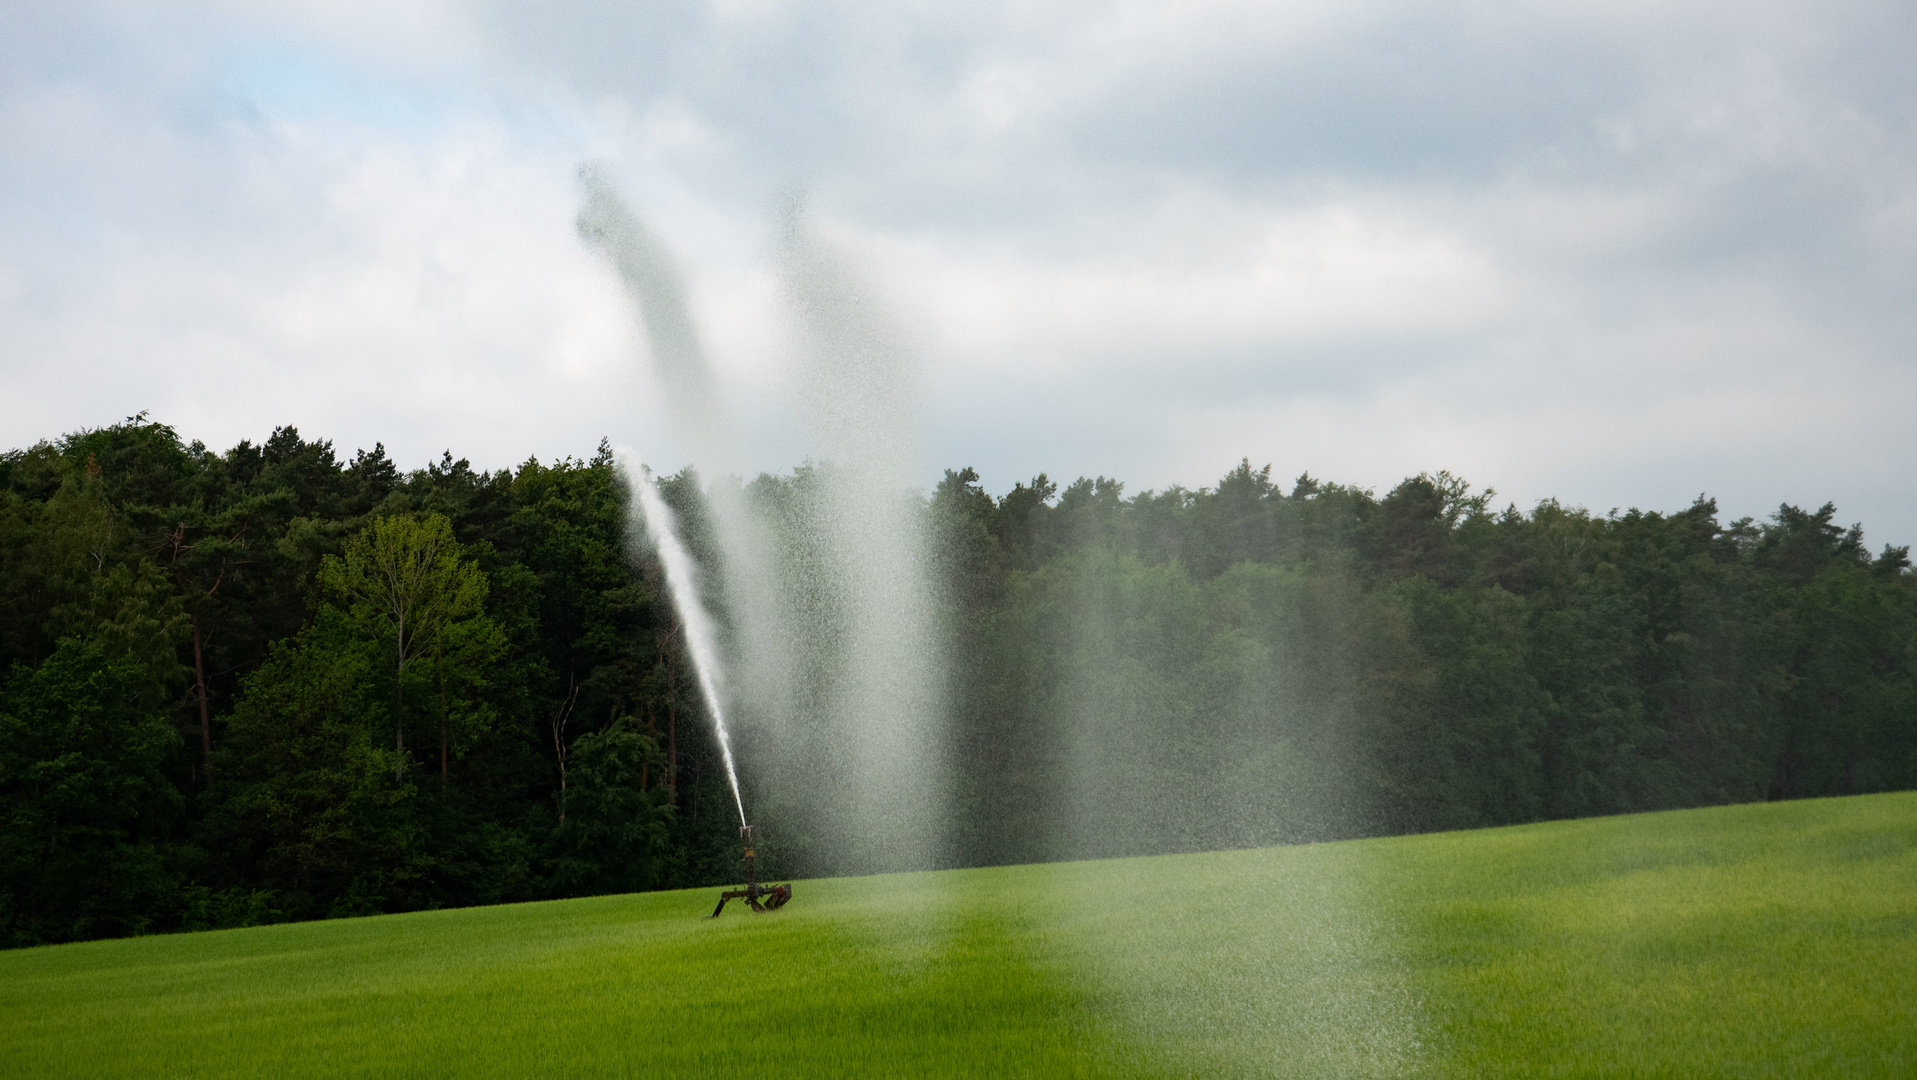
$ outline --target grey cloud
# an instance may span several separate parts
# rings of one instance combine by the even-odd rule
[[[0,13],[0,111],[16,138],[0,152],[0,195],[23,211],[0,221],[0,297],[33,314],[38,349],[106,310],[90,291],[111,270],[124,292],[165,289],[137,275],[185,265],[235,290],[373,258],[337,192],[365,158],[338,150],[354,140],[422,145],[421,121],[316,102],[316,122],[351,131],[324,153],[283,153],[285,103],[251,105],[223,81],[235,54],[278,46],[318,57],[352,93],[398,95],[435,123],[490,122],[533,171],[608,152],[641,190],[700,203],[698,213],[642,208],[684,257],[695,287],[715,291],[712,250],[770,230],[774,193],[802,182],[820,216],[874,252],[917,244],[953,289],[983,288],[996,268],[1014,267],[1035,295],[992,335],[901,307],[929,359],[924,468],[976,463],[1001,485],[1038,471],[1117,474],[1137,486],[1209,482],[1241,453],[1377,486],[1418,470],[1453,466],[1510,492],[1591,503],[1669,505],[1710,489],[1751,514],[1780,499],[1836,500],[1884,539],[1917,540],[1917,482],[1902,474],[1896,407],[1916,403],[1917,179],[1917,9],[1891,1],[1530,5],[1015,4],[675,3],[472,4],[427,17],[380,11],[11,7]],[[1385,237],[1356,256],[1416,261],[1423,238],[1439,237],[1462,261],[1362,292],[1346,322],[1301,332],[1280,298],[1247,294],[1220,329],[1168,310],[1177,289],[1259,270],[1245,239],[1264,216],[1340,213]],[[755,468],[790,465],[775,361],[756,357],[751,385],[733,387],[747,429]],[[1454,319],[1390,317],[1442,293],[1447,273],[1479,275],[1496,296]],[[1061,310],[1089,266],[1133,275],[1075,313]],[[1125,336],[1097,325],[1163,302],[1167,330]],[[663,116],[697,130],[690,148],[641,143]],[[194,326],[140,324],[126,333],[188,338]],[[616,424],[622,408],[599,393],[593,423]],[[1183,199],[1217,203],[1215,214],[1166,212]],[[560,403],[526,433],[564,430]]]

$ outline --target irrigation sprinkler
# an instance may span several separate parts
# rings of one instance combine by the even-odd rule
[[[791,899],[792,889],[789,884],[762,886],[756,882],[754,862],[753,826],[742,825],[741,836],[744,844],[745,888],[724,891],[710,918],[717,918],[731,899],[744,899],[753,911],[762,913],[782,907]]]

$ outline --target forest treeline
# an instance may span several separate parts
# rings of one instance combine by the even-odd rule
[[[1724,524],[1708,500],[1676,513],[1593,514],[1549,502],[1522,513],[1446,474],[1410,478],[1384,495],[1300,477],[1288,491],[1245,462],[1212,487],[1131,495],[1102,477],[1058,488],[1043,476],[995,499],[969,470],[952,472],[920,502],[944,633],[952,844],[937,861],[961,865],[1176,850],[1490,825],[1538,819],[1917,787],[1917,581],[1904,548],[1871,553],[1829,506]],[[151,932],[717,883],[736,873],[736,822],[656,563],[630,542],[626,492],[609,454],[483,473],[451,458],[404,473],[377,447],[347,460],[290,428],[219,453],[142,416],[0,456],[0,943],[12,946]],[[686,473],[660,481],[702,559],[714,563],[698,481]],[[759,505],[803,500],[817,473],[810,467],[745,485]],[[788,873],[835,867],[796,836],[778,852]],[[753,785],[751,726],[741,756]]]
[[[1769,522],[1722,522],[1708,498],[1676,513],[1594,514],[1548,501],[1525,514],[1445,473],[1409,478],[1383,496],[1302,476],[1286,491],[1246,461],[1211,488],[1124,495],[1116,481],[1081,479],[1060,491],[1044,477],[993,500],[969,472],[949,473],[934,497],[942,570],[954,607],[962,835],[958,861],[1000,861],[1131,854],[1454,829],[1603,814],[1917,787],[1917,582],[1905,547],[1866,551],[1860,528],[1834,524],[1835,509],[1782,506]]]

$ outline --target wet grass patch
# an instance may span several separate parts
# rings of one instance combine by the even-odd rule
[[[634,895],[91,943],[0,953],[0,1076],[752,1076],[1696,1076],[1900,1075],[1917,1057],[1917,793],[1560,822],[1494,830],[1248,851],[803,882],[785,911],[705,921],[715,890]]]

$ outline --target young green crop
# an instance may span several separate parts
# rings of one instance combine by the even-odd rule
[[[58,946],[0,954],[0,1076],[1010,1076],[1635,1076],[1900,1075],[1917,1056],[1917,793],[1687,811],[1301,847],[804,882],[783,912],[703,920],[714,891],[655,893]]]

